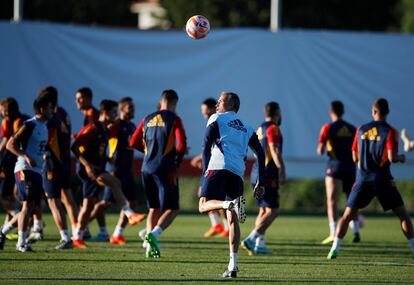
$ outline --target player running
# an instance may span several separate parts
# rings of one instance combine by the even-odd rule
[[[107,160],[106,150],[108,143],[108,125],[114,122],[117,115],[117,102],[110,100],[103,100],[100,105],[100,112],[99,121],[90,124],[83,128],[76,138],[71,149],[80,162],[80,168],[78,173],[83,185],[83,203],[79,215],[79,225],[74,234],[73,239],[74,247],[79,248],[86,248],[83,238],[84,232],[89,220],[91,212],[100,192],[107,186],[111,189],[115,199],[120,206],[127,217],[131,225],[135,225],[141,221],[143,217],[132,210],[128,205],[121,189],[121,182],[116,178],[105,172],[105,167]]]
[[[327,244],[333,241],[336,229],[338,217],[337,202],[340,189],[349,197],[355,178],[355,164],[352,158],[352,145],[356,130],[355,127],[342,119],[344,112],[344,104],[340,101],[333,101],[330,106],[329,115],[333,123],[323,125],[319,138],[319,143],[317,149],[318,155],[323,155],[326,148],[328,157],[327,164],[325,181],[327,205],[327,214],[329,223],[330,235],[320,243]],[[360,240],[358,216],[353,221],[353,242],[359,242]]]
[[[264,190],[261,186],[263,185],[264,163],[264,154],[256,134],[252,128],[242,121],[242,119],[237,115],[240,105],[240,100],[237,94],[230,92],[222,92],[216,106],[217,113],[211,116],[208,122],[203,144],[203,172],[204,174],[202,188],[199,203],[199,209],[200,213],[204,213],[222,209],[226,210],[227,218],[230,230],[229,235],[230,259],[228,266],[222,276],[226,278],[233,278],[237,277],[238,268],[237,263],[238,249],[240,242],[240,229],[239,222],[243,223],[246,219],[245,208],[245,199],[243,196],[243,177],[245,169],[245,158],[247,154],[248,146],[254,151],[258,159],[259,167],[258,183],[254,189],[255,196],[261,196]]]
[[[272,254],[265,244],[264,237],[265,232],[277,217],[279,208],[279,187],[284,184],[286,177],[284,162],[282,156],[282,152],[283,138],[279,127],[282,119],[281,114],[281,110],[278,103],[274,102],[270,102],[265,105],[264,111],[265,115],[265,120],[258,129],[257,134],[265,155],[265,171],[263,183],[264,183],[265,191],[263,198],[257,199],[257,204],[259,207],[259,213],[256,219],[255,227],[246,239],[242,241],[241,245],[247,251],[249,255],[260,254]],[[253,187],[257,184],[258,176],[258,162],[256,161],[252,168],[251,181]]]
[[[210,211],[208,214],[211,223],[211,227],[208,231],[204,233],[204,237],[210,237],[218,235],[222,237],[228,237],[229,235],[228,223],[226,217],[226,215],[223,209],[217,211]],[[217,104],[216,100],[212,98],[207,98],[209,99],[204,100],[201,106],[201,112],[206,121],[216,112],[216,104]],[[196,168],[202,170],[202,156],[201,154],[194,157],[191,161],[191,165]],[[198,196],[200,195],[201,189],[201,185],[198,190]],[[220,223],[220,218],[222,219],[222,223]]]
[[[357,131],[352,148],[353,159],[357,164],[357,174],[356,181],[353,187],[344,213],[338,224],[338,226],[332,246],[327,258],[332,259],[336,258],[339,254],[341,242],[347,231],[349,221],[357,215],[358,209],[366,207],[376,195],[385,212],[391,209],[400,220],[402,230],[408,241],[411,247],[412,253],[412,257],[414,260],[414,235],[412,221],[404,205],[402,198],[395,185],[390,169],[390,163],[405,162],[405,155],[398,155],[398,132],[386,122],[389,109],[387,100],[380,98],[373,103],[372,112],[373,121],[361,126]]]
[[[147,241],[146,256],[149,257],[160,258],[160,253],[158,242],[158,238],[161,233],[167,229],[171,224],[177,215],[179,207],[179,190],[177,170],[187,149],[186,136],[183,124],[180,118],[175,113],[178,100],[178,94],[173,90],[163,90],[160,102],[160,110],[148,115],[142,120],[134,133],[130,142],[130,146],[144,153],[144,158],[142,166],[142,180],[144,189],[146,193],[149,210],[148,214],[145,240]]]

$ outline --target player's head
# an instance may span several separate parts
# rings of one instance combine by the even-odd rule
[[[47,86],[39,91],[38,96],[47,96],[48,98],[48,99],[52,105],[52,108],[56,109],[58,101],[58,93],[57,89],[53,86]]]
[[[19,107],[18,103],[14,98],[10,97],[6,97],[0,101],[0,105],[1,115],[3,118],[7,118],[11,120],[12,120],[18,116],[20,115]]]
[[[167,89],[162,92],[160,102],[160,110],[169,110],[174,112],[179,98],[178,97],[177,92],[171,89]]]
[[[117,116],[118,107],[118,103],[115,101],[107,99],[105,99],[101,101],[99,109],[100,115],[99,120],[102,121],[110,123],[114,122]]]
[[[238,95],[232,92],[222,92],[218,101],[217,100],[216,108],[216,112],[219,113],[223,113],[229,111],[233,111],[236,113],[238,112],[240,105],[240,100]]]
[[[92,103],[93,94],[91,89],[88,87],[83,87],[79,89],[78,89],[76,93],[76,104],[78,109],[81,110],[85,110],[91,107]]]
[[[336,118],[342,118],[342,117],[344,113],[344,106],[342,102],[340,101],[332,101],[330,105],[330,108],[329,113],[333,121]]]
[[[208,98],[202,102],[201,108],[201,112],[203,116],[206,120],[212,115],[216,112],[216,106],[217,102],[216,100],[212,98]]]
[[[124,97],[118,101],[118,107],[121,119],[125,119],[129,120],[133,118],[134,118],[135,110],[135,106],[132,98],[130,97]]]
[[[279,104],[276,102],[273,101],[266,104],[264,110],[265,117],[270,119],[274,121],[279,127],[281,124],[282,118],[281,114],[281,110]]]
[[[47,120],[51,118],[53,114],[53,109],[52,104],[49,99],[48,96],[39,96],[34,100],[33,104],[33,108],[36,116],[40,116],[42,119],[46,119]]]
[[[374,119],[375,120],[382,120],[386,118],[389,113],[389,105],[387,100],[383,98],[379,98],[374,101],[372,107],[372,116]]]

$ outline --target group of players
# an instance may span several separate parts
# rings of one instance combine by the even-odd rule
[[[90,237],[87,225],[96,218],[101,230],[96,239],[108,240],[113,244],[125,244],[123,230],[127,224],[135,225],[146,217],[133,211],[138,194],[132,170],[134,149],[144,153],[142,169],[142,181],[147,199],[148,211],[146,228],[140,232],[147,257],[161,257],[157,238],[175,220],[179,207],[179,192],[177,170],[187,150],[186,136],[182,121],[175,111],[179,95],[173,90],[163,90],[157,110],[143,118],[137,128],[131,121],[135,112],[133,100],[127,96],[118,102],[102,99],[98,110],[92,106],[92,90],[86,87],[79,89],[76,94],[77,107],[84,115],[84,128],[77,134],[72,134],[70,119],[66,111],[58,105],[58,92],[52,85],[40,90],[33,104],[35,115],[31,118],[21,114],[15,99],[7,98],[0,101],[0,112],[2,119],[0,153],[1,189],[1,202],[8,216],[0,232],[0,249],[2,249],[11,230],[18,226],[16,250],[23,252],[32,251],[30,241],[42,239],[42,197],[46,197],[61,238],[55,249],[86,248],[84,240]],[[218,234],[229,239],[230,261],[222,277],[237,277],[237,257],[239,244],[250,254],[270,254],[264,240],[265,232],[277,217],[279,206],[279,187],[287,179],[282,154],[283,139],[280,128],[282,118],[280,106],[275,102],[266,103],[264,110],[265,119],[256,131],[237,115],[241,101],[236,93],[222,92],[217,102],[213,99],[204,100],[201,109],[207,123],[203,144],[203,153],[192,160],[192,164],[200,168],[203,173],[199,196],[199,212],[209,214],[211,229],[205,233],[206,238]],[[372,106],[373,121],[357,129],[342,119],[344,108],[341,102],[333,101],[330,108],[331,123],[322,128],[317,151],[321,156],[326,149],[329,157],[325,181],[330,235],[323,243],[333,242],[328,258],[336,258],[349,223],[353,223],[354,241],[360,241],[358,209],[364,208],[376,195],[385,210],[392,209],[401,221],[401,227],[409,242],[414,256],[414,236],[412,223],[391,176],[390,163],[404,162],[404,155],[398,155],[398,134],[386,121],[389,111],[386,99],[377,99]],[[241,243],[239,222],[245,221],[245,200],[243,196],[243,181],[246,154],[250,146],[257,158],[251,173],[251,182],[259,209],[254,228]],[[71,151],[79,163],[77,173],[82,183],[83,202],[78,208],[69,184]],[[115,202],[122,210],[113,234],[109,236],[105,222],[104,210]],[[349,200],[342,218],[337,224],[337,194],[341,185]],[[72,224],[72,238],[69,234],[66,218],[66,212]],[[16,184],[20,207],[13,197]],[[405,135],[405,143],[411,143]],[[30,224],[33,231],[29,237]]]

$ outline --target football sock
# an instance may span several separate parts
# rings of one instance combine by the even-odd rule
[[[36,220],[36,218],[33,222],[33,231],[36,232],[40,232],[43,228],[43,222],[40,220]]]
[[[114,230],[113,235],[114,237],[118,237],[123,235],[123,232],[124,228],[122,227],[123,226],[117,225]]]
[[[66,229],[62,230],[59,231],[61,238],[61,240],[68,241],[70,240],[70,236],[68,230]]]
[[[248,235],[247,239],[249,239],[253,241],[255,241],[258,236],[261,235],[255,230],[257,229],[253,229],[249,235]]]
[[[157,238],[162,232],[163,230],[161,227],[157,226],[150,232]]]
[[[353,229],[353,233],[354,235],[358,233],[359,233],[360,225],[359,220],[357,219],[355,220],[353,220],[353,227],[352,231]]]
[[[2,231],[2,233],[6,235],[7,234],[14,228],[13,223],[12,225],[9,221],[7,224],[3,226]]]
[[[222,221],[225,231],[229,231],[229,228],[228,223],[226,218],[223,218]]]
[[[134,212],[129,206],[125,205],[122,207],[122,209],[124,212],[127,218],[129,218],[133,213],[134,215]]]
[[[412,238],[408,240],[409,243],[412,251],[414,252],[414,238]]]
[[[336,228],[337,226],[337,222],[330,222],[329,225],[330,232],[330,236],[334,236],[335,234]]]
[[[340,245],[342,241],[342,239],[341,238],[335,237],[332,245],[331,250],[336,250],[338,253],[340,249]]]
[[[228,266],[228,270],[232,271],[236,270],[237,266],[237,259],[238,253],[230,252],[230,258]]]
[[[220,223],[219,218],[219,216],[217,212],[210,211],[208,215],[209,215],[210,220],[212,228],[213,227],[214,227]]]
[[[101,228],[100,226],[100,234],[103,235],[108,235],[108,232],[106,226],[102,226]]]
[[[232,204],[234,203],[231,201],[223,201],[223,209],[228,209],[231,203]]]
[[[256,241],[255,246],[258,247],[265,247],[264,235],[259,235],[256,239]]]
[[[19,229],[18,234],[18,238],[17,245],[21,245],[20,246],[26,243],[26,240],[28,231],[20,231]]]

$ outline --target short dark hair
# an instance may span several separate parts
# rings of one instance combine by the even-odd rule
[[[101,115],[103,112],[107,112],[111,111],[114,108],[118,106],[118,103],[116,101],[107,99],[105,99],[100,102],[100,106],[99,111]]]
[[[51,103],[49,98],[47,97],[49,96],[39,96],[34,100],[33,105],[33,107],[35,114],[39,114],[41,108],[45,108],[47,107],[49,103]]]
[[[79,93],[91,99],[92,99],[93,95],[92,90],[88,87],[82,87],[77,90],[77,93]]]
[[[205,99],[202,103],[202,105],[205,105],[210,109],[216,108],[215,107],[217,103],[217,101],[213,98],[209,98]]]
[[[226,96],[229,103],[233,105],[233,110],[237,113],[240,107],[240,100],[239,96],[235,93],[231,92],[223,92],[222,91],[221,96]]]
[[[280,107],[278,103],[273,101],[269,102],[265,105],[265,107],[264,112],[266,117],[273,117],[276,113],[276,112],[280,110]]]
[[[341,117],[344,113],[344,106],[342,102],[340,101],[332,101],[331,104],[331,110],[336,116]]]
[[[374,101],[373,106],[376,110],[377,109],[381,116],[385,116],[389,114],[389,105],[387,100],[383,98],[379,98]]]
[[[118,104],[132,103],[133,101],[134,100],[130,97],[125,97],[121,98],[118,102]]]
[[[12,115],[13,116],[17,116],[20,114],[19,107],[18,103],[16,99],[12,97],[6,97],[0,101],[0,103],[3,107],[7,113],[8,116]]]
[[[48,98],[48,99],[52,105],[53,109],[57,104],[58,98],[58,93],[57,89],[53,86],[49,86],[45,87],[39,91],[38,96],[47,96]]]
[[[168,104],[173,104],[177,102],[178,101],[178,97],[177,92],[171,89],[166,89],[168,90],[164,90],[161,95],[161,100],[163,100],[167,101]]]

